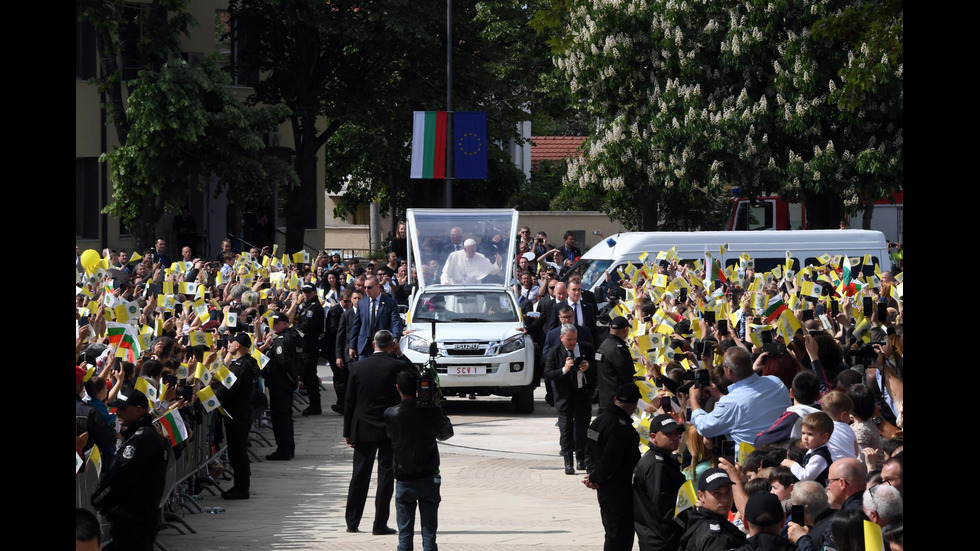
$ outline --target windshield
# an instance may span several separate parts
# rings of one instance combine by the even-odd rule
[[[409,257],[416,270],[420,288],[435,284],[452,285],[477,284],[506,284],[510,282],[514,264],[514,238],[517,228],[517,212],[511,209],[463,210],[409,209],[407,215],[410,246]]]
[[[561,279],[566,282],[571,274],[577,274],[581,276],[583,289],[591,291],[596,283],[605,281],[605,272],[613,262],[609,259],[582,259],[573,266]],[[617,280],[619,275],[614,274],[609,274]]]
[[[425,293],[420,297],[412,319],[412,323],[436,321],[489,322],[518,322],[519,318],[512,299],[507,293],[494,290],[461,292],[457,291],[445,292]]]

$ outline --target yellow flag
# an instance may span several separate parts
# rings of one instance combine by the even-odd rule
[[[102,464],[101,457],[101,453],[97,445],[93,444],[92,448],[87,452],[87,460],[92,463],[96,470],[96,474],[99,475],[101,474],[101,468]]]
[[[206,386],[197,392],[197,396],[209,413],[221,405],[210,386]]]
[[[638,433],[640,437],[640,443],[649,446],[650,442],[650,419],[648,418],[637,421],[634,426]]]
[[[742,441],[739,445],[737,452],[737,463],[744,464],[747,456],[752,453],[756,449],[752,445],[744,441]]]
[[[693,507],[697,500],[696,494],[694,488],[693,482],[691,480],[687,480],[681,487],[678,492],[675,510],[675,517],[684,511]]]
[[[883,542],[882,528],[877,524],[867,520],[863,520],[865,551],[880,551],[884,549]]]

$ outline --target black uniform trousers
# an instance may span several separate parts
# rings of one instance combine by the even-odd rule
[[[330,366],[333,376],[333,385],[337,398],[337,402],[336,403],[341,410],[344,410],[348,373],[346,362],[343,367],[338,367],[334,361]]]
[[[633,546],[634,536],[632,490],[629,486],[622,488],[606,488],[601,485],[598,491],[598,500],[600,508],[600,513],[605,532],[604,551],[630,551]]]
[[[583,389],[573,390],[571,395],[562,394],[556,395],[555,406],[558,416],[558,425],[560,433],[560,452],[562,456],[569,456],[573,451],[581,455],[577,456],[584,461],[584,453],[587,441],[587,433],[590,421],[592,405],[587,390]]]
[[[251,427],[251,418],[230,418],[223,415],[225,434],[227,441],[228,458],[234,475],[234,489],[248,491],[250,487],[250,464],[247,451],[248,441],[248,434]]]
[[[269,386],[270,402],[270,415],[277,447],[277,452],[293,456],[295,452],[292,412],[293,390],[287,387]]]
[[[317,356],[314,354],[309,354],[305,352],[300,355],[302,368],[301,376],[304,384],[311,407],[316,408],[320,408],[321,404],[320,391],[320,383],[317,372]]]
[[[386,438],[376,442],[354,442],[353,473],[349,488],[346,512],[346,521],[348,529],[357,529],[362,518],[376,455],[378,460],[378,484],[375,502],[375,514],[373,529],[385,528],[390,515],[390,504],[394,492],[393,455],[391,441]]]

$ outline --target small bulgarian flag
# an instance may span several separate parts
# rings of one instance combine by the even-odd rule
[[[445,178],[446,161],[447,117],[447,111],[414,111],[413,116],[413,139],[411,163],[411,179],[440,179]]]
[[[766,308],[765,313],[768,322],[771,323],[781,315],[787,308],[783,300],[777,295],[771,298]]]
[[[175,409],[170,409],[163,415],[157,419],[161,428],[173,447],[188,439],[188,432],[181,416]]]
[[[719,281],[723,283],[727,283],[727,279],[721,267],[720,263],[717,259],[713,259],[711,263],[710,273],[708,279],[712,281]]]
[[[108,342],[109,346],[118,347],[123,339],[127,332],[127,328],[126,324],[107,321],[106,323],[108,336]]]
[[[847,256],[844,256],[841,263],[841,280],[836,290],[839,296],[853,296],[863,287],[858,283],[852,281],[851,264]]]

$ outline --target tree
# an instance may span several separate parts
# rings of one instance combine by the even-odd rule
[[[295,224],[312,204],[308,195],[316,185],[316,155],[324,151],[327,190],[347,189],[335,215],[342,215],[371,200],[388,202],[393,213],[409,206],[436,206],[441,204],[442,182],[409,180],[409,171],[412,110],[445,110],[446,60],[445,4],[403,0],[333,1],[288,0],[274,4],[253,0],[236,0],[231,7],[232,14],[248,35],[251,50],[244,52],[244,60],[267,76],[256,88],[252,102],[283,102],[293,110],[291,122],[296,150],[296,164],[302,183],[288,198],[287,241],[301,237],[302,228]],[[507,157],[504,145],[516,136],[517,121],[525,120],[537,77],[536,67],[547,60],[547,48],[526,26],[531,12],[526,2],[511,0],[496,2],[455,3],[453,32],[454,110],[487,110],[490,140],[488,181],[454,181],[454,205],[501,204],[524,179]]]
[[[106,208],[109,213],[119,217],[136,234],[138,244],[145,246],[151,243],[158,222],[164,213],[180,211],[189,181],[202,190],[210,178],[216,177],[215,193],[229,192],[231,201],[240,204],[266,195],[278,185],[287,185],[297,178],[288,163],[265,153],[261,133],[275,130],[289,111],[283,105],[251,110],[238,102],[230,88],[230,77],[220,69],[213,58],[207,58],[199,66],[191,67],[182,59],[170,60],[158,71],[143,71],[131,84],[132,92],[128,99],[127,119],[130,129],[126,143],[107,155],[114,185],[114,199]]]
[[[847,64],[848,43],[838,39],[816,38],[810,30],[817,21],[842,11],[848,2],[778,2],[637,1],[610,3],[575,2],[568,13],[562,49],[555,54],[557,68],[568,82],[573,100],[595,118],[583,159],[571,161],[566,182],[584,194],[601,196],[605,209],[636,229],[704,227],[705,216],[732,187],[749,196],[770,193],[807,200],[809,219],[819,227],[837,223],[833,213],[843,210],[842,198],[873,194],[901,185],[901,69],[897,70],[898,106],[873,102],[854,112],[845,111],[830,97],[840,85],[839,70]]]
[[[234,189],[233,200],[259,196],[277,185],[287,184],[296,178],[284,163],[263,154],[260,133],[276,127],[288,111],[280,105],[256,110],[245,109],[227,88],[230,82],[211,58],[194,67],[181,60],[180,41],[194,22],[187,10],[188,0],[155,0],[145,3],[110,2],[103,0],[80,0],[75,4],[80,20],[93,25],[100,68],[96,83],[106,99],[104,106],[120,146],[101,157],[109,162],[114,195],[105,209],[133,231],[138,249],[151,245],[159,219],[167,212],[178,212],[189,184],[194,183],[200,188],[211,176],[218,176],[217,192]]]

